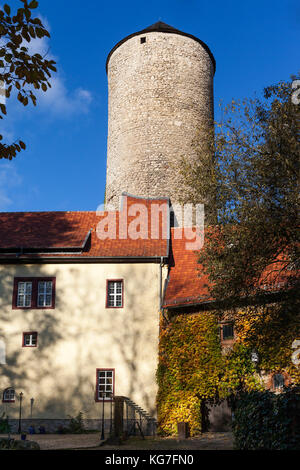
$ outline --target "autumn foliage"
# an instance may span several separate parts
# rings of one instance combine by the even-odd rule
[[[183,313],[175,315],[168,321],[161,317],[160,334],[159,361],[157,376],[159,388],[157,400],[159,428],[162,435],[175,435],[177,431],[177,423],[181,421],[189,422],[191,436],[201,432],[202,423],[201,406],[218,403],[223,399],[229,399],[243,391],[262,391],[265,387],[262,374],[271,374],[284,371],[289,374],[294,383],[300,383],[300,372],[291,360],[291,343],[296,338],[297,328],[295,316],[289,315],[279,306],[274,305],[258,309],[248,307],[235,313],[235,327],[237,338],[230,352],[222,354],[217,311],[204,311],[191,314]],[[251,352],[253,348],[257,350],[261,359],[259,373],[251,361]]]

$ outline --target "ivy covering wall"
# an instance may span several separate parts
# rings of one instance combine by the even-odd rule
[[[260,358],[259,368],[266,373],[287,372],[295,384],[300,382],[300,371],[291,361],[291,345],[298,332],[297,316],[287,313],[284,308],[272,305],[267,308],[246,308],[235,313],[235,322],[236,340],[231,350],[225,354],[221,347],[219,327],[220,312],[212,311],[204,311],[191,313],[183,312],[170,316],[168,321],[161,315],[160,330],[159,361],[157,372],[157,379],[159,387],[157,399],[159,429],[161,434],[174,436],[177,432],[177,423],[183,421],[189,422],[191,436],[202,431],[202,413],[203,405],[209,403],[217,403],[221,400],[231,397],[238,391],[264,390],[265,386],[260,370],[258,372],[251,360],[251,350],[256,349]]]

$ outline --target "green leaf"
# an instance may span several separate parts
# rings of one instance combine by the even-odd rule
[[[28,6],[30,9],[34,9],[38,7],[38,2],[36,0],[32,0],[29,4]]]
[[[6,4],[4,6],[4,10],[7,15],[9,16],[11,11],[10,7]]]
[[[29,32],[32,38],[35,38],[36,37],[35,32],[33,26],[30,26],[29,28]]]

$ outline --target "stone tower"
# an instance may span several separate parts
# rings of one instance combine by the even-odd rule
[[[120,41],[109,53],[106,64],[108,77],[109,97],[108,142],[106,191],[106,202],[117,207],[122,191],[141,197],[170,197],[172,203],[176,202],[176,187],[180,184],[178,173],[174,169],[174,164],[179,157],[186,156],[192,159],[195,152],[193,143],[199,137],[199,129],[203,124],[213,122],[213,80],[215,69],[215,60],[208,46],[199,39],[189,34],[180,31],[162,22],[158,22],[144,30],[134,33]]]

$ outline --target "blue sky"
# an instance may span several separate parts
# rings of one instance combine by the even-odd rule
[[[112,47],[122,38],[159,20],[198,37],[208,45],[216,58],[215,93],[216,119],[219,102],[251,96],[266,86],[288,78],[299,70],[299,47],[300,5],[292,0],[213,1],[187,0],[123,1],[105,2],[97,0],[40,0],[38,12],[50,29],[51,40],[35,46],[44,51],[49,49],[49,54],[56,59],[58,68],[51,92],[40,98],[37,108],[31,107],[26,108],[10,99],[8,103],[8,117],[1,122],[1,132],[9,139],[21,138],[27,145],[27,150],[18,155],[14,161],[0,160],[0,211],[94,210],[103,201],[105,184],[107,124],[107,84],[105,68],[106,57]],[[18,6],[19,0],[5,0],[11,7]]]

